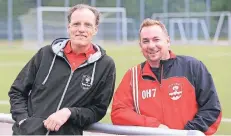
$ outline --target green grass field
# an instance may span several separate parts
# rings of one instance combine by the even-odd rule
[[[172,50],[177,54],[180,54],[193,56],[203,61],[213,76],[214,80],[218,93],[222,105],[223,113],[223,117],[227,118],[231,118],[231,109],[229,105],[231,102],[230,98],[231,94],[230,88],[231,66],[231,46],[172,46]],[[25,64],[32,56],[36,52],[31,50],[24,50],[20,48],[16,47],[7,47],[0,43],[0,76],[1,74],[0,83],[1,90],[0,93],[0,101],[8,101],[9,99],[7,94],[9,90],[10,86],[17,75],[22,68]],[[127,69],[139,63],[144,60],[144,59],[139,49],[139,46],[133,46],[104,46],[108,54],[114,58],[116,64],[117,70],[117,74],[116,87],[127,70]],[[231,122],[227,123],[228,122],[222,122],[217,134],[227,134],[231,135]],[[0,113],[9,113],[9,105],[0,104]],[[101,122],[105,122],[110,123],[110,117],[108,113]]]

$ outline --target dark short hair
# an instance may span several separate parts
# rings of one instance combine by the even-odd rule
[[[71,17],[74,11],[81,9],[88,9],[93,12],[93,13],[95,16],[96,20],[95,21],[95,25],[97,25],[98,27],[100,16],[100,12],[94,7],[84,4],[78,4],[74,6],[69,10],[68,16],[68,20],[69,24],[71,21]]]
[[[143,30],[143,27],[153,26],[156,25],[160,27],[161,27],[161,28],[166,35],[168,35],[168,32],[164,24],[161,22],[160,21],[148,18],[146,18],[142,23],[140,26],[139,33],[140,35],[142,28]]]

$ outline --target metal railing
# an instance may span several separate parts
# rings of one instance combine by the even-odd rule
[[[201,132],[196,130],[179,130],[173,129],[155,128],[148,127],[132,126],[122,126],[109,124],[101,123],[95,123],[87,127],[85,131],[89,132],[93,132],[109,134],[126,135],[175,135],[180,136],[178,135],[191,136],[205,136],[204,133]],[[4,123],[13,124],[14,122],[14,121],[11,116],[11,114],[8,114],[0,113],[0,123]]]

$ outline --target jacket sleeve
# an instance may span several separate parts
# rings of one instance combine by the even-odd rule
[[[135,112],[135,110],[132,93],[131,80],[131,70],[129,70],[124,76],[115,93],[113,99],[111,115],[111,119],[113,124],[118,125],[136,126],[153,127],[157,127],[161,124],[160,123],[156,118],[147,116],[141,115]]]
[[[13,120],[17,121],[15,122],[18,123],[22,120],[27,118],[28,116],[27,103],[28,99],[28,95],[31,89],[34,82],[36,76],[37,70],[40,64],[39,57],[40,51],[34,55],[31,59],[24,67],[20,72],[13,83],[8,94],[10,98],[10,111],[12,115]]]
[[[185,126],[185,129],[190,130],[199,130],[203,132],[208,135],[214,134],[216,132],[221,120],[221,116],[222,116],[221,112],[221,108],[217,93],[214,84],[211,74],[208,71],[205,65],[201,62],[200,61],[199,68],[200,69],[196,68],[198,70],[197,74],[195,78],[195,83],[196,97],[198,105],[198,111],[193,120],[188,122]]]
[[[113,66],[111,66],[109,73],[105,81],[103,82],[101,82],[101,84],[97,91],[96,95],[94,96],[90,106],[88,107],[72,107],[68,109],[71,111],[71,115],[69,119],[75,124],[80,127],[82,128],[86,127],[91,124],[99,121],[104,117],[107,111],[107,109],[111,101],[114,91],[116,75],[116,71],[114,61],[113,62]]]

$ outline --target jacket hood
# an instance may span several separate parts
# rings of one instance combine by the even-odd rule
[[[52,51],[58,56],[64,57],[62,56],[64,56],[64,52],[63,52],[65,47],[67,43],[70,39],[66,38],[60,38],[55,40],[54,40],[51,45],[52,47]],[[89,63],[93,63],[95,62],[99,59],[106,54],[106,51],[99,46],[100,45],[92,44],[93,46],[96,50],[96,52],[89,57],[87,61],[88,65]]]
[[[55,55],[54,56],[52,61],[47,75],[42,84],[44,85],[48,79],[54,65],[55,64],[56,56],[59,56],[64,58],[64,49],[66,45],[69,40],[68,38],[60,38],[55,40],[54,40],[51,45],[52,46],[52,50]],[[79,68],[82,67],[86,66],[90,64],[94,63],[94,65],[92,75],[92,80],[91,80],[93,83],[95,71],[97,60],[98,60],[105,55],[106,55],[106,51],[101,48],[100,46],[93,44],[93,48],[97,49],[96,50],[96,52],[89,57],[87,61],[80,65]]]

